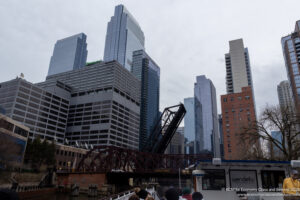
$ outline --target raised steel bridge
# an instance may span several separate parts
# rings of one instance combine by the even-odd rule
[[[141,151],[131,149],[127,149],[113,146],[101,146],[95,147],[86,154],[79,163],[76,171],[87,172],[95,172],[99,173],[118,172],[147,173],[166,172],[177,173],[178,169],[183,169],[201,160],[207,160],[212,159],[212,154],[164,154],[165,151],[182,120],[186,112],[183,104],[178,105],[165,108],[164,111],[157,122],[155,127],[152,133],[149,137],[145,146]]]

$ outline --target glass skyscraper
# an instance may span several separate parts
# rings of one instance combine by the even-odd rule
[[[194,86],[194,95],[202,105],[202,116],[203,132],[202,137],[200,141],[203,141],[200,147],[200,151],[209,151],[213,153],[215,157],[220,157],[220,145],[219,141],[220,141],[219,135],[218,124],[217,105],[216,100],[216,90],[211,80],[206,78],[204,74],[200,76],[197,76],[195,85]]]
[[[289,83],[291,91],[292,91],[292,96],[297,112],[300,112],[300,59],[300,20],[296,22],[295,29],[293,33],[282,38],[281,40],[284,59]]]
[[[278,96],[279,104],[282,109],[288,109],[290,113],[294,112],[294,104],[293,102],[291,90],[289,82],[286,79],[285,81],[281,81],[279,85],[277,87],[277,92]]]
[[[141,88],[140,121],[140,129],[139,146],[141,150],[143,148],[149,136],[153,130],[156,124],[159,117],[159,103],[160,81],[160,69],[158,65],[150,58],[144,50],[133,51],[133,58],[132,67],[131,71],[134,76],[138,78],[141,82]]]
[[[115,7],[115,11],[114,16],[112,16],[110,21],[108,22],[107,29],[105,45],[104,54],[104,62],[109,61],[116,60],[128,70],[131,71],[132,61],[132,57],[133,51],[144,49],[144,34],[136,20],[133,17],[123,5],[119,5]]]
[[[195,97],[191,97],[189,98],[185,98],[184,101],[184,105],[186,110],[186,114],[184,120],[184,135],[187,140],[186,153],[189,154],[195,154],[200,153],[201,147],[202,145],[203,147],[203,135],[202,106],[198,99]]]
[[[50,75],[56,74],[81,68],[85,66],[87,58],[87,53],[88,53],[87,49],[86,36],[84,33],[79,33],[81,34],[74,35],[57,41],[54,48],[53,54],[51,57],[48,73],[48,77]]]

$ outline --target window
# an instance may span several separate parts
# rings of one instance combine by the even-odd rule
[[[227,98],[223,98],[223,102],[227,102]]]
[[[221,190],[222,188],[226,188],[225,170],[218,170],[220,169],[214,170],[205,170],[204,168],[205,174],[202,180],[202,189],[205,190]]]
[[[4,120],[5,119],[0,119],[0,127],[10,131],[12,131],[14,126],[13,124],[9,122]]]
[[[262,187],[265,189],[275,189],[282,188],[282,184],[285,177],[285,175],[284,171],[263,171],[262,169],[261,173]]]

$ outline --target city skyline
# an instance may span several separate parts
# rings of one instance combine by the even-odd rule
[[[264,84],[265,88],[256,88],[255,93],[258,113],[267,102],[271,104],[278,104],[276,87],[278,82],[287,79],[280,44],[280,38],[293,30],[294,23],[299,17],[291,14],[280,18],[274,18],[279,10],[274,9],[269,18],[257,20],[264,13],[263,9],[268,3],[263,4],[254,18],[248,18],[247,14],[252,13],[254,8],[250,4],[242,5],[238,3],[237,7],[244,8],[249,6],[241,20],[232,21],[232,25],[227,23],[228,29],[222,28],[222,20],[228,20],[241,13],[236,8],[230,17],[220,8],[225,5],[220,2],[214,9],[209,3],[202,3],[200,10],[205,8],[209,11],[216,9],[222,11],[218,15],[225,16],[221,21],[209,20],[210,24],[196,19],[202,15],[181,12],[181,10],[198,8],[194,2],[184,4],[176,1],[172,3],[168,2],[164,3],[158,8],[158,2],[147,4],[149,8],[157,9],[156,17],[147,17],[147,11],[142,9],[142,3],[132,2],[107,2],[102,5],[91,4],[85,5],[81,12],[75,7],[66,11],[68,14],[64,16],[63,20],[54,17],[49,19],[46,8],[50,11],[56,7],[50,2],[39,6],[39,11],[31,13],[25,5],[10,3],[0,5],[1,14],[11,16],[7,18],[2,17],[3,23],[6,28],[2,33],[3,52],[2,53],[4,65],[8,65],[11,70],[4,71],[0,76],[1,82],[14,77],[22,72],[25,74],[25,78],[35,83],[43,80],[46,76],[53,45],[57,39],[66,37],[79,32],[84,32],[88,35],[89,52],[88,61],[98,60],[102,58],[105,43],[106,25],[113,13],[114,7],[120,3],[124,4],[135,17],[143,30],[147,39],[145,46],[147,51],[161,67],[162,78],[161,83],[161,110],[166,106],[183,102],[183,98],[192,94],[193,90],[190,86],[193,82],[193,77],[202,74],[208,75],[215,84],[217,92],[217,98],[226,90],[224,78],[225,74],[224,63],[224,53],[227,49],[228,40],[243,38],[251,54],[251,65],[254,75],[254,85]],[[34,28],[30,30],[24,28],[33,26],[28,21],[18,20],[14,23],[10,23],[10,18],[15,19],[14,14],[19,12],[6,12],[13,8],[16,10],[21,9],[25,19],[31,19],[31,23],[35,24]],[[7,34],[12,30],[28,31],[27,39],[19,41],[19,34]],[[78,20],[85,20],[84,24],[76,25],[69,22],[76,14]],[[205,29],[196,29],[192,34],[189,28],[193,28],[194,23],[201,23]],[[218,31],[214,30],[218,23],[218,30],[222,29],[224,36],[216,38]],[[18,50],[16,44],[26,47],[26,52]],[[194,16],[195,20],[189,21],[190,26],[185,26],[185,21]],[[41,26],[39,19],[32,18],[38,14],[44,22]],[[96,15],[91,13],[87,8],[99,10]],[[63,3],[58,9],[58,12],[62,11],[67,5]],[[265,73],[271,74],[270,79],[266,81]],[[250,31],[255,27],[259,27],[261,30]],[[220,72],[215,75],[215,71],[210,69],[216,69]],[[179,31],[184,25],[185,32]],[[36,44],[31,47],[26,42]],[[294,3],[289,9],[295,9]],[[220,113],[220,106],[218,102],[218,113]],[[48,28],[54,31],[49,34]],[[249,19],[253,23],[246,23]],[[181,36],[182,40],[175,40]],[[269,22],[272,21],[277,21],[273,24]],[[166,9],[167,6],[174,9]],[[268,22],[268,27],[264,26]],[[153,28],[154,23],[157,28]],[[261,35],[258,39],[257,34]],[[16,58],[11,59],[12,55]],[[19,67],[22,62],[22,68]]]

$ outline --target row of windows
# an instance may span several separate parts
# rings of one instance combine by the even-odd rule
[[[250,98],[250,96],[245,96],[244,98],[247,100],[251,99]],[[227,102],[228,101],[227,98],[223,98],[223,102]],[[240,96],[236,98],[239,100],[242,100],[242,97]],[[234,97],[230,97],[230,101],[234,101]]]
[[[55,99],[59,101],[61,101],[66,104],[68,104],[70,103],[66,100],[55,95],[48,92],[46,92],[34,86],[31,86],[31,84],[27,83],[23,81],[22,80],[21,85],[25,87],[26,88],[20,87],[20,90],[25,90],[27,94],[28,92],[27,88],[28,89],[30,89],[38,93],[39,94],[43,94],[41,93],[45,94],[45,96]]]
[[[67,156],[74,157],[75,156],[80,158],[85,154],[80,153],[76,153],[71,151],[61,150],[57,149],[56,151],[56,155]]]

